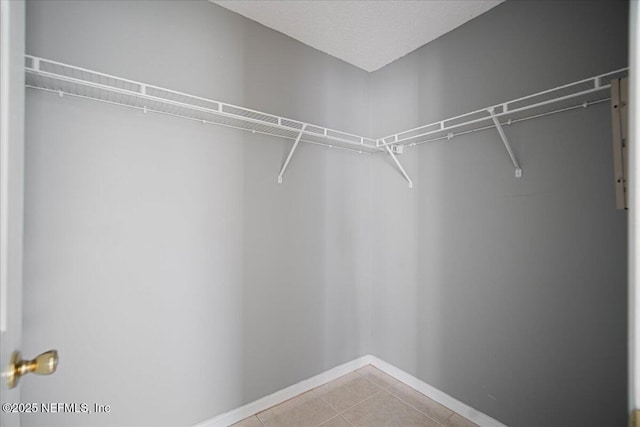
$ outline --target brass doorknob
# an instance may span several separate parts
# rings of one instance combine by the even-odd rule
[[[11,357],[7,376],[8,386],[10,389],[16,387],[20,378],[28,373],[34,373],[40,375],[49,375],[55,372],[58,364],[58,354],[56,350],[50,350],[41,354],[32,360],[22,360],[21,357],[20,352],[14,351]]]

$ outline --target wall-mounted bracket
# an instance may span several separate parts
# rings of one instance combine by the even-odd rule
[[[508,153],[515,168],[515,177],[519,178],[522,177],[522,170],[518,161],[515,156],[508,140],[505,134],[501,124],[499,120],[494,111],[494,107],[492,107],[487,109],[503,142]]]
[[[409,188],[413,188],[413,183],[411,179],[401,164],[398,160],[393,151],[390,147],[389,145],[384,145],[385,148],[395,163],[406,180],[407,180]]]
[[[403,154],[404,152],[404,146],[402,145],[397,145],[393,144],[395,145],[391,145],[391,149],[394,154]]]
[[[628,145],[629,137],[629,106],[628,97],[629,91],[628,78],[614,79],[611,82],[611,105],[612,117],[614,173],[615,181],[616,205],[616,209],[628,209],[629,201],[629,149]]]
[[[278,176],[277,180],[280,185],[283,181],[283,175],[287,168],[292,156],[296,149],[304,132],[306,128],[306,124],[303,124],[301,129],[283,165]]]

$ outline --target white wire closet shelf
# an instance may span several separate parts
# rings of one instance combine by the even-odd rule
[[[299,142],[314,144],[364,153],[388,152],[411,189],[413,182],[395,155],[403,152],[403,148],[436,141],[493,128],[497,130],[514,165],[516,177],[522,177],[522,170],[502,126],[609,101],[611,80],[627,76],[628,67],[564,85],[439,121],[376,139],[369,138],[242,107],[106,74],[30,55],[25,55],[25,87],[66,95],[103,102],[156,113],[288,139],[295,141],[278,175],[278,182],[282,183],[283,175]]]
[[[258,111],[157,86],[118,77],[30,55],[25,55],[25,85],[30,88],[108,103],[150,112],[188,119],[208,124],[214,124],[267,135],[335,148],[345,149],[363,153],[371,153],[384,151],[384,147],[377,147],[374,139],[369,138]]]
[[[571,83],[516,99],[480,109],[474,111],[407,130],[378,139],[376,144],[381,147],[388,145],[395,146],[414,146],[429,142],[446,139],[473,132],[497,127],[494,118],[498,119],[500,125],[508,125],[522,121],[589,106],[610,100],[610,81],[627,75],[628,67],[614,71]]]

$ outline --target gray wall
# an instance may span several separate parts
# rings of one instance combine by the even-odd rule
[[[59,371],[52,378],[23,379],[24,402],[86,402],[112,405],[110,415],[40,414],[23,417],[23,425],[189,425],[239,406],[369,352],[371,157],[301,144],[280,186],[275,178],[292,142],[64,97],[27,90],[24,353],[30,355],[55,347],[60,353]],[[27,53],[354,132],[369,133],[369,74],[207,2],[31,2],[27,5]]]
[[[385,156],[371,157],[301,145],[280,187],[274,182],[291,142],[30,91],[27,95],[24,352],[31,355],[50,347],[61,351],[60,372],[47,379],[24,378],[23,401],[94,402],[112,405],[110,416],[25,416],[24,425],[188,425],[236,407],[368,352],[392,363],[504,423],[516,426],[621,425],[626,422],[626,367],[625,214],[614,210],[608,111],[604,105],[508,127],[507,131],[525,171],[519,181],[496,134],[490,131],[411,149],[401,158],[417,184],[411,191]],[[27,53],[366,135],[378,136],[523,95],[626,65],[626,3],[507,2],[371,75],[206,2],[31,2],[27,6]]]
[[[514,125],[505,129],[523,166],[524,178],[515,180],[513,167],[495,130],[419,146],[400,157],[415,181],[415,190],[408,190],[401,176],[383,158],[376,158],[374,199],[372,353],[405,370],[471,406],[511,426],[626,426],[626,214],[615,210],[608,108],[606,104]],[[373,134],[378,136],[455,115],[627,65],[627,4],[623,2],[507,2],[372,75]]]

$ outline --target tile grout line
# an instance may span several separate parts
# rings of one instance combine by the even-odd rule
[[[388,390],[386,390],[390,395],[411,408],[412,409],[423,415],[429,419],[430,420],[434,422],[439,426],[442,426],[442,423],[428,415],[428,414],[422,411],[403,399],[399,396]],[[447,420],[452,414],[450,414],[443,422]]]
[[[443,423],[456,413],[454,411],[441,422],[439,422],[413,406],[388,390],[393,384],[389,385],[385,388],[379,386],[379,385],[372,382],[372,383],[380,388],[380,390],[365,399],[350,407],[340,412],[335,416],[325,421],[325,423],[337,417],[341,416],[349,425],[354,426],[348,419],[343,416],[344,413],[360,405],[370,399],[381,393],[386,392],[392,397],[397,399],[408,406],[412,409],[425,416],[430,420],[434,421],[439,426],[443,426]],[[448,407],[449,411],[451,411]],[[320,425],[316,427],[320,427]]]
[[[257,417],[264,427],[265,426],[264,422],[266,422],[266,419],[263,423],[259,415],[269,411],[275,408],[285,404],[295,399],[296,399],[305,394],[310,393],[315,397],[317,397],[314,391],[317,388],[322,387],[320,386],[314,388],[307,391],[303,392],[284,401],[277,404],[273,405],[268,408],[254,414],[252,415]]]
[[[358,406],[377,395],[382,392],[386,390],[382,389],[381,389],[370,396],[366,398],[354,405],[340,412],[335,416],[324,422],[326,422],[339,416],[342,416],[343,419],[349,424],[353,426],[353,425],[349,420],[344,417],[342,415],[346,412]]]
[[[378,391],[365,399],[364,399],[355,405],[354,405],[347,409],[339,413],[338,415],[341,415],[346,412],[358,406],[384,391],[383,389],[382,389]]]
[[[447,421],[455,415],[456,413],[457,412],[453,411],[452,412],[446,419],[442,421],[441,425],[445,426],[444,425],[446,421]]]
[[[369,400],[383,392],[394,398],[436,423],[440,427],[445,427],[445,423],[457,413],[449,408],[434,401],[434,403],[444,408],[450,412],[448,416],[440,422],[433,418],[404,399],[394,392],[393,387],[398,384],[404,385],[422,395],[422,394],[409,385],[382,371],[371,364],[368,364],[363,367],[350,372],[355,373],[360,377],[379,389],[371,395],[355,404],[341,411],[339,411],[335,408],[316,391],[316,390],[327,384],[323,384],[308,391],[312,396],[318,399],[330,408],[335,414],[321,423],[315,426],[320,427],[329,422],[339,417],[350,426],[355,427],[344,415],[345,413]],[[382,379],[375,375],[375,371],[380,371],[384,375],[389,377],[395,382],[387,383]],[[262,427],[267,427],[257,413],[254,415]],[[371,367],[374,371],[364,374],[359,371],[367,367]],[[380,385],[368,377],[378,379],[385,385]],[[281,405],[286,402],[282,403],[269,408],[263,412]],[[297,396],[287,400],[294,400]],[[428,397],[423,395],[427,399],[433,400]],[[339,377],[329,383],[336,381]]]
[[[365,377],[366,376],[357,372],[369,366],[374,369],[391,378],[395,381],[403,384],[405,384],[398,380],[394,377],[382,371],[371,364],[369,364],[353,372],[359,373],[358,374],[363,378],[368,380],[377,386],[385,390],[393,386],[394,384],[395,383],[387,384],[384,386],[382,386],[371,380]],[[371,375],[374,376],[375,378],[375,375]]]
[[[399,400],[428,418],[429,419],[435,422],[440,426],[443,426],[445,422],[455,414],[451,409],[434,401],[434,403],[446,409],[451,413],[443,420],[441,422],[433,418],[426,413],[422,411],[403,399],[391,390],[395,384],[389,384],[383,387],[370,380],[370,381]],[[393,379],[398,383],[402,384],[421,394],[422,394],[409,385],[389,375]],[[370,364],[367,365],[379,370],[379,369],[374,366]],[[364,375],[360,374],[358,369],[356,372],[366,379]],[[425,398],[432,400],[427,395]],[[381,373],[388,375],[383,372]]]
[[[321,423],[316,426],[319,427],[328,422],[339,416],[339,414],[337,410],[328,402],[324,399],[323,399],[321,395],[317,394],[314,390],[316,389],[312,389],[311,391],[317,399],[321,400],[324,403],[331,409],[335,412],[337,413]]]
[[[354,427],[352,423],[351,423],[345,418],[340,413],[328,419],[322,423],[317,425],[316,427],[321,427],[323,426],[329,422],[337,418],[341,418],[342,419],[348,424],[353,427]]]
[[[454,412],[450,409],[442,405],[439,406],[441,406],[447,409],[447,410],[452,413],[448,415],[444,420],[440,421],[437,420],[433,418],[410,403],[406,401],[396,394],[391,391],[389,391],[390,394],[413,409],[424,415],[431,420],[435,422],[439,425],[443,425],[443,423],[451,417],[455,412]],[[438,403],[434,401],[434,403],[439,404]],[[400,382],[403,384],[405,383]],[[406,385],[409,387],[411,386]],[[424,397],[428,398],[427,396]]]
[[[355,427],[354,424],[351,423],[348,419],[341,415],[340,415],[343,420],[345,420],[346,423],[353,427]]]
[[[358,373],[359,377],[370,383],[376,387],[380,389],[371,395],[355,404],[339,412],[328,402],[319,395],[314,392],[314,395],[321,400],[328,406],[335,411],[336,411],[336,415],[330,418],[317,426],[318,427],[322,426],[322,424],[326,423],[331,420],[335,418],[340,417],[346,421],[349,425],[354,426],[350,421],[341,415],[344,413],[366,401],[382,391],[386,390],[377,384],[365,377],[356,370],[352,372]],[[316,389],[313,389],[312,392]]]
[[[447,421],[456,414],[460,416],[466,420],[466,418],[462,416],[448,407],[434,401],[434,403],[446,409],[451,412],[445,419],[440,422],[435,419],[431,417],[426,413],[420,410],[394,393],[389,390],[396,384],[391,384],[383,388],[383,390],[387,391],[393,396],[413,409],[424,415],[431,420],[435,422],[440,426],[444,426],[445,422]],[[428,399],[434,400],[424,395],[409,385],[382,371],[382,373],[391,377],[398,383],[410,388],[423,396]],[[375,369],[379,370],[378,368],[370,364],[366,366],[371,366]]]

